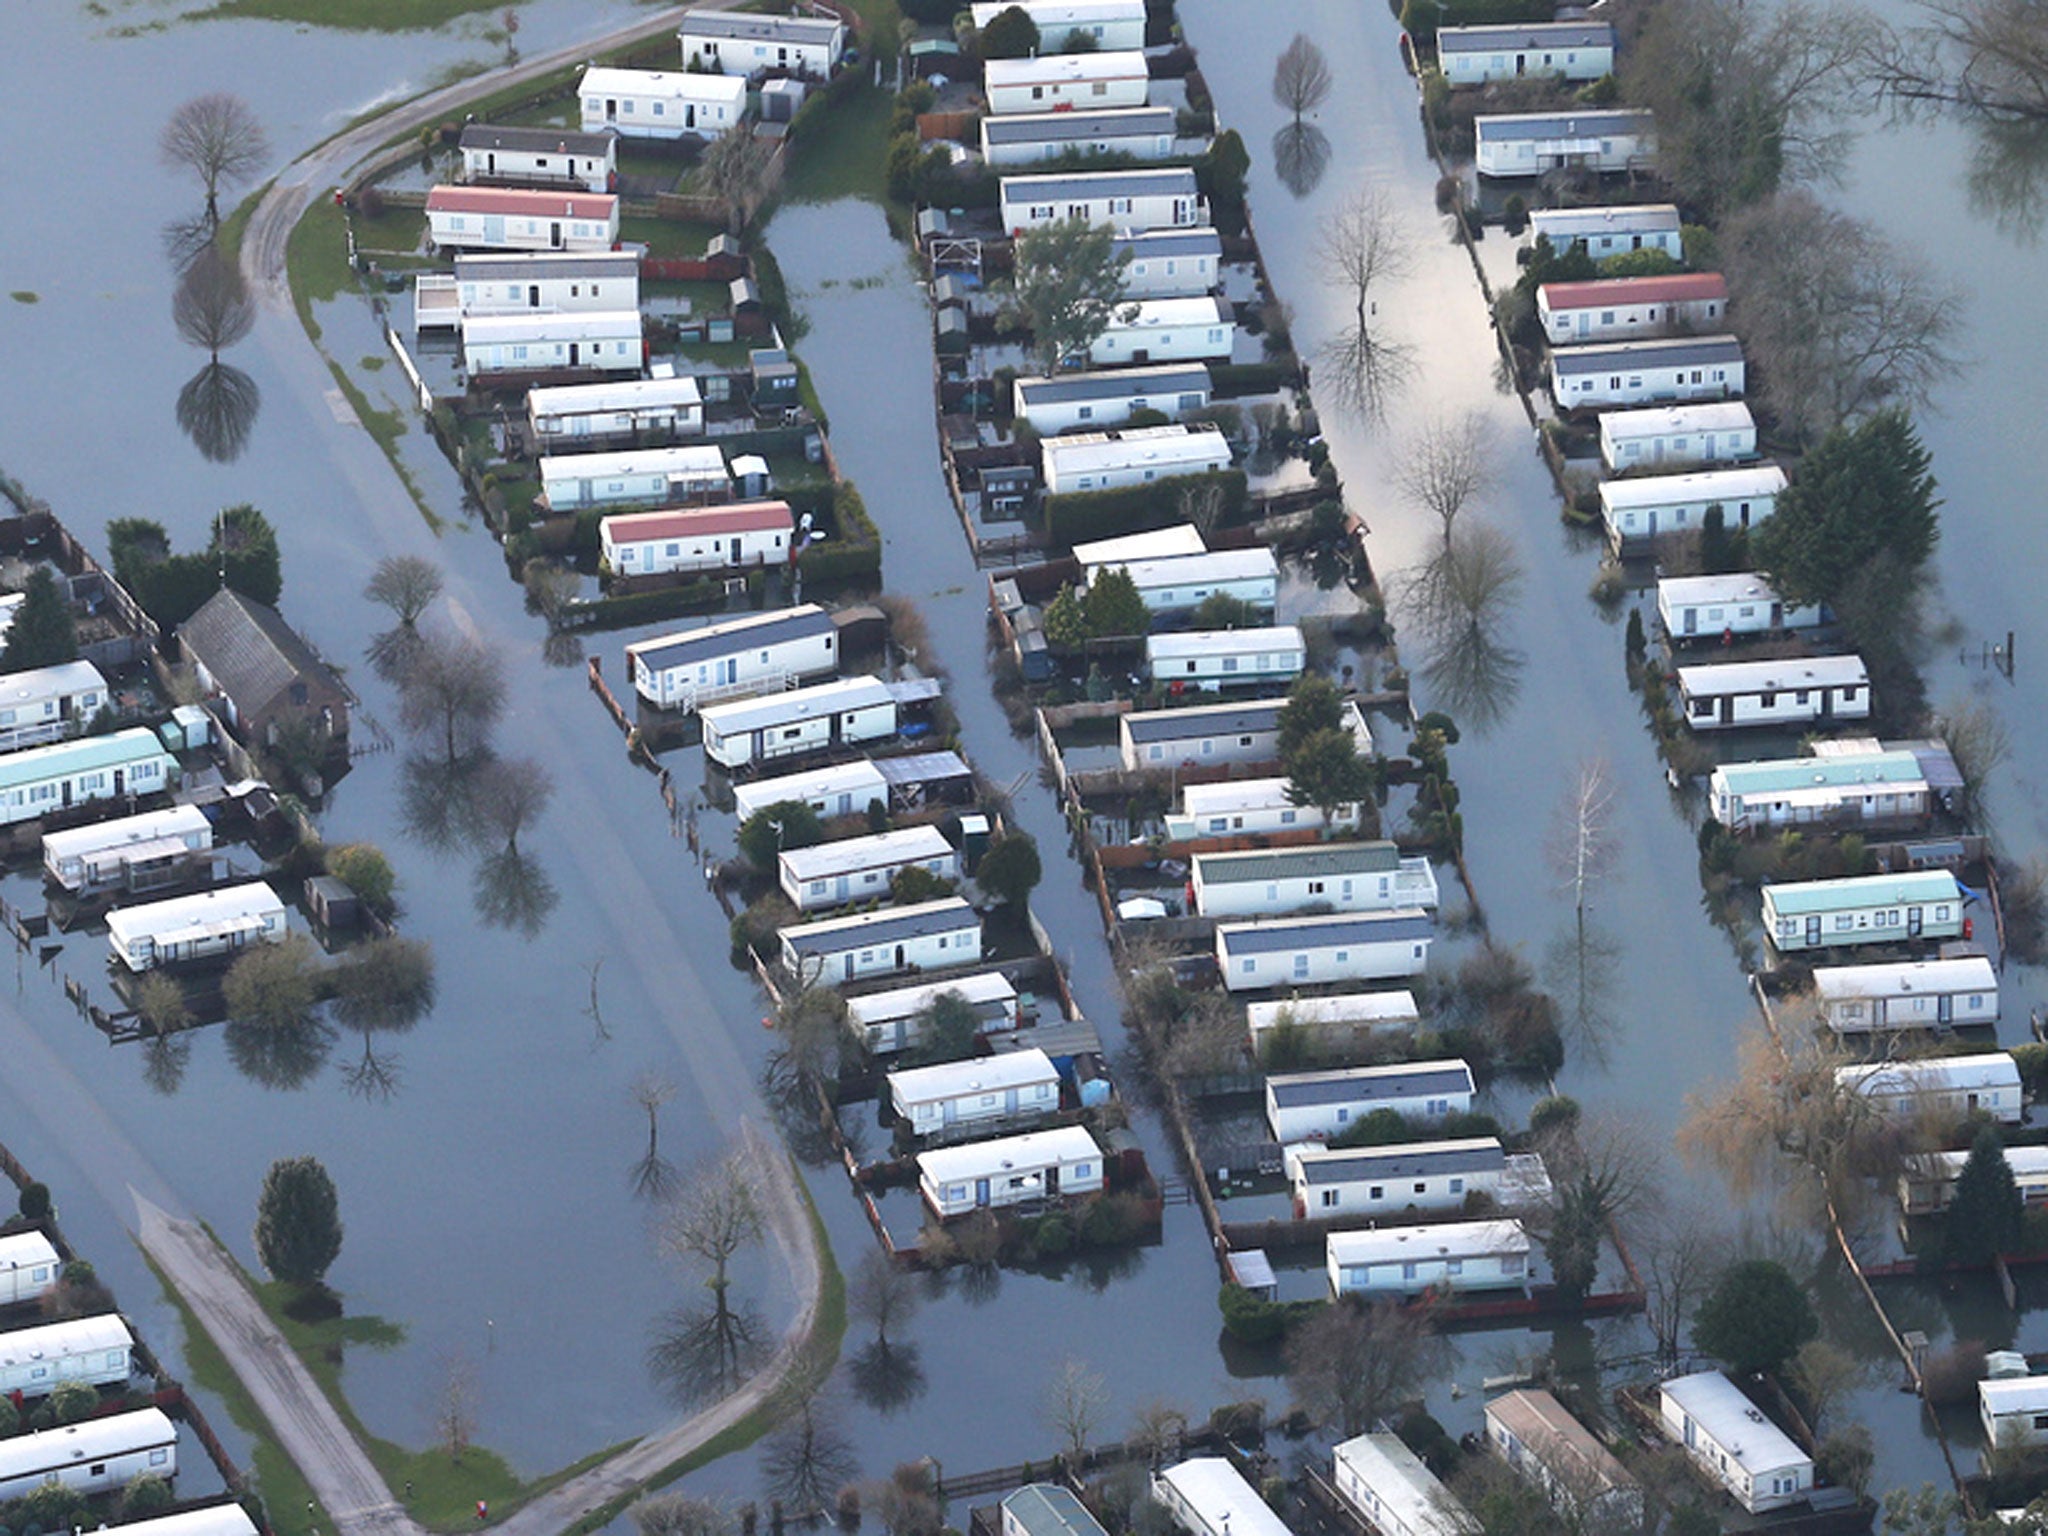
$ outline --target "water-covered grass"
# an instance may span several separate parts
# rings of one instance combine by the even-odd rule
[[[214,4],[186,13],[186,19],[263,19],[357,31],[404,32],[437,29],[474,12],[495,13],[502,8],[502,0],[214,0]]]

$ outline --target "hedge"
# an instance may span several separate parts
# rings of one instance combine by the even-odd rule
[[[1184,520],[1180,508],[1182,492],[1208,480],[1220,485],[1224,493],[1223,524],[1242,517],[1248,500],[1247,479],[1242,470],[1230,469],[1199,476],[1181,476],[1133,487],[1053,496],[1046,500],[1045,517],[1048,534],[1055,548],[1066,549],[1076,542],[1150,530]]]
[[[1209,371],[1214,399],[1225,399],[1235,396],[1271,393],[1290,385],[1295,381],[1299,370],[1294,363],[1262,362],[1250,364],[1209,364]]]
[[[798,556],[799,569],[807,582],[861,582],[879,585],[881,576],[881,541],[878,531],[855,484],[843,480],[835,485],[826,482],[822,499],[837,537],[805,548]]]
[[[566,612],[576,617],[565,628],[621,628],[721,608],[726,602],[724,573],[673,587],[638,593],[592,599],[571,604]],[[765,583],[765,572],[754,568],[745,575],[749,596],[758,598]]]

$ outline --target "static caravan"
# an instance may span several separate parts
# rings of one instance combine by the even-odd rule
[[[86,1496],[119,1489],[146,1475],[168,1480],[176,1475],[176,1426],[162,1410],[153,1407],[0,1439],[0,1502],[21,1498],[49,1481]]]
[[[848,39],[846,26],[833,16],[728,12],[693,9],[685,13],[679,31],[683,69],[746,77],[770,74],[825,78],[839,65]]]
[[[1513,1390],[1487,1403],[1484,1414],[1487,1443],[1513,1470],[1542,1489],[1554,1508],[1599,1530],[1621,1531],[1640,1529],[1645,1511],[1641,1486],[1606,1446],[1560,1404],[1552,1394],[1538,1387]]]
[[[814,604],[769,611],[631,644],[624,651],[636,693],[655,708],[694,711],[709,703],[786,690],[801,682],[834,675],[838,666],[837,627],[829,613]]]
[[[1614,65],[1614,29],[1604,22],[1569,22],[1439,27],[1436,36],[1438,65],[1451,86],[1481,85],[1526,77],[1555,77],[1570,81],[1595,81],[1612,72]]]
[[[1212,386],[1207,366],[1197,363],[1016,379],[1012,387],[1015,415],[1046,439],[1068,431],[1121,425],[1138,411],[1155,411],[1176,418],[1211,404]]]
[[[587,133],[611,133],[626,139],[669,140],[718,138],[744,121],[747,109],[747,81],[739,76],[698,72],[667,72],[620,68],[590,67],[585,70],[578,89],[582,126]]]
[[[1784,471],[1774,463],[1750,467],[1604,480],[1598,489],[1609,542],[1618,551],[1655,538],[1661,533],[1683,532],[1704,526],[1709,507],[1721,506],[1726,529],[1747,529],[1768,519],[1788,482]]]
[[[1485,114],[1474,119],[1477,171],[1485,177],[1535,177],[1566,167],[1585,168],[1601,174],[1625,172],[1645,164],[1657,153],[1655,114],[1625,108],[1564,113]]]
[[[1697,639],[1715,642],[1817,626],[1822,620],[1821,608],[1787,604],[1777,595],[1767,574],[1751,572],[1661,578],[1657,588],[1658,614],[1668,638],[1680,642]]]
[[[1029,1483],[1002,1498],[1000,1505],[1000,1536],[1107,1536],[1107,1532],[1069,1488],[1052,1483]]]
[[[1740,463],[1757,457],[1757,430],[1746,404],[1728,401],[1693,405],[1647,407],[1603,412],[1598,419],[1602,460],[1613,473],[1662,466],[1676,467]]]
[[[1247,1025],[1254,1052],[1263,1061],[1267,1041],[1277,1030],[1295,1031],[1306,1037],[1317,1054],[1345,1054],[1376,1036],[1412,1033],[1420,1024],[1419,1008],[1412,993],[1404,989],[1299,997],[1273,1001],[1255,1001],[1247,1004]]]
[[[619,203],[616,195],[443,185],[431,189],[426,200],[430,243],[436,250],[474,250],[603,251],[612,249],[619,241]]]
[[[1090,367],[1192,360],[1228,362],[1235,344],[1235,324],[1230,306],[1211,296],[1197,297],[1142,300],[1120,309],[1087,352]]]
[[[1195,609],[1211,597],[1230,597],[1270,615],[1276,604],[1279,578],[1278,565],[1269,547],[1260,545],[1245,549],[1225,550],[1153,560],[1131,562],[1115,567],[1129,575],[1149,613],[1170,614]],[[1091,568],[1084,573],[1087,583],[1092,586],[1103,567]]]
[[[980,141],[985,164],[1000,169],[1026,167],[1067,157],[1114,154],[1138,160],[1165,160],[1174,154],[1177,121],[1175,109],[1169,106],[1145,106],[1102,110],[1061,111],[982,117],[980,125]]]
[[[465,254],[455,257],[453,283],[462,318],[530,313],[541,315],[560,313],[636,311],[640,301],[639,258],[631,252],[599,250],[579,253]]]
[[[918,1140],[960,1140],[984,1137],[996,1130],[1041,1121],[1056,1114],[1060,1106],[1060,1076],[1050,1059],[1041,1049],[1026,1050],[887,1073],[889,1103]]]
[[[1038,29],[1041,53],[1142,49],[1145,45],[1146,7],[1143,0],[1020,0],[976,0],[971,9],[974,27],[979,33],[999,14],[1013,5],[1025,11]]]
[[[920,826],[786,850],[778,855],[779,886],[800,911],[811,912],[856,903],[888,899],[895,876],[904,869],[918,868],[942,880],[957,881],[960,875],[959,853],[936,827]]]
[[[795,925],[780,931],[782,961],[793,976],[833,984],[874,976],[956,968],[978,963],[983,953],[980,916],[964,899],[949,898]]]
[[[1169,479],[1213,473],[1230,468],[1233,456],[1229,442],[1212,423],[1193,426],[1180,424],[1089,433],[1046,439],[1041,446],[1045,489],[1050,496],[1133,487]]]
[[[795,531],[793,513],[785,501],[757,501],[696,509],[674,509],[609,516],[600,523],[600,550],[603,567],[616,575],[633,576],[731,569],[788,563]]]
[[[1396,1434],[1366,1433],[1340,1443],[1333,1449],[1333,1486],[1340,1499],[1378,1536],[1477,1536],[1482,1527]]]
[[[543,495],[550,509],[558,513],[583,507],[636,503],[680,503],[727,499],[732,482],[721,450],[713,444],[617,452],[542,456],[538,461]]]
[[[595,131],[577,132],[551,127],[520,127],[471,122],[464,125],[457,144],[463,161],[463,181],[475,185],[505,185],[547,188],[570,187],[599,195],[612,190],[616,172],[617,136]]]
[[[1687,722],[1696,730],[1803,724],[1867,718],[1871,710],[1869,675],[1860,656],[1844,655],[1690,665],[1678,667],[1679,689]]]
[[[1923,821],[1927,815],[1929,789],[1918,758],[1909,751],[1875,751],[1861,754],[1837,754],[1719,766],[1710,775],[1709,794],[1714,818],[1739,833],[1808,825],[1861,827]]]
[[[1926,1154],[1910,1158],[1898,1178],[1897,1193],[1903,1213],[1909,1216],[1924,1216],[1944,1212],[1952,1202],[1956,1184],[1970,1155],[1966,1150]],[[2048,1145],[2005,1146],[2003,1155],[2025,1205],[2032,1206],[2048,1203]]]
[[[41,1398],[63,1383],[75,1380],[96,1386],[124,1384],[129,1378],[133,1337],[122,1318],[112,1313],[58,1322],[0,1334],[0,1394],[20,1393],[25,1399]]]
[[[575,311],[557,314],[530,312],[465,317],[461,326],[463,368],[473,379],[499,374],[526,374],[562,370],[580,370],[637,374],[645,363],[645,339],[638,309],[610,311]]]
[[[1099,1191],[1104,1185],[1104,1157],[1091,1134],[1082,1126],[1067,1126],[928,1151],[918,1156],[920,1184],[927,1206],[942,1220],[992,1209]]]
[[[699,435],[705,430],[701,387],[696,376],[671,374],[663,377],[537,388],[529,391],[527,417],[531,437],[540,453],[575,451],[587,443],[611,440],[662,443]]]
[[[1578,244],[1595,260],[1647,248],[1661,251],[1678,263],[1684,260],[1681,216],[1676,206],[1669,203],[1531,210],[1531,240],[1545,239],[1559,255]]]
[[[1357,1216],[1377,1221],[1417,1213],[1441,1215],[1461,1213],[1469,1193],[1496,1196],[1509,1162],[1496,1138],[1481,1138],[1418,1142],[1357,1149],[1334,1149],[1305,1144],[1286,1147],[1285,1161],[1296,1218],[1315,1220]]]
[[[258,1536],[257,1528],[237,1502],[227,1502],[199,1509],[193,1509],[145,1520],[125,1522],[122,1527],[125,1536]]]
[[[2048,1444],[2048,1376],[2037,1375],[1983,1380],[1978,1383],[1981,1422],[1986,1449],[2000,1450],[2029,1448]]]
[[[1000,183],[1000,223],[1013,239],[1030,230],[1074,220],[1136,232],[1200,227],[1209,224],[1207,204],[1199,193],[1193,169],[1180,167],[1005,176]]]
[[[1724,1487],[1745,1510],[1754,1515],[1806,1500],[1814,1485],[1813,1461],[1721,1371],[1706,1371],[1664,1382],[1660,1389],[1660,1421],[1668,1438],[1681,1447],[1712,1481]]]
[[[1981,954],[1953,958],[1882,964],[1817,968],[1813,973],[1815,1001],[1825,1024],[1839,1034],[1993,1026],[1999,1018],[2001,982],[1989,959]]]
[[[1218,925],[1215,936],[1216,957],[1228,991],[1252,991],[1322,983],[1384,980],[1422,975],[1434,937],[1432,916],[1418,908],[1378,913],[1346,914]]]
[[[259,880],[190,895],[119,908],[108,915],[109,942],[114,954],[130,972],[141,973],[156,967],[233,954],[251,946],[280,941],[289,930],[285,906],[268,884]]]
[[[1726,281],[1719,273],[1671,273],[1663,275],[1541,284],[1537,293],[1537,314],[1552,345],[1664,337],[1680,330],[1700,330],[1721,325],[1726,313],[1728,297]]]
[[[850,745],[892,737],[897,730],[897,702],[894,693],[880,680],[867,676],[843,678],[779,694],[707,706],[700,711],[705,756],[729,769],[825,749],[835,745]]]
[[[1425,1124],[1470,1111],[1475,1088],[1470,1068],[1460,1058],[1319,1071],[1270,1074],[1265,1085],[1266,1116],[1275,1140],[1285,1143],[1335,1138],[1374,1112],[1383,1109]]]
[[[1219,1456],[1188,1459],[1151,1476],[1151,1495],[1190,1536],[1290,1536],[1288,1527],[1228,1460]]]
[[[2017,1124],[2024,1118],[2024,1091],[2016,1062],[2008,1052],[1995,1051],[1976,1054],[1880,1062],[1837,1068],[1836,1080],[1891,1113],[1938,1116],[1958,1120],[1981,1113],[2004,1124]]]
[[[80,733],[110,701],[106,680],[90,662],[77,660],[0,676],[0,753],[56,741]]]
[[[180,879],[197,862],[193,856],[207,854],[213,847],[212,824],[198,807],[178,806],[65,831],[48,833],[43,837],[43,862],[47,878],[65,890],[75,892],[110,889],[147,890]]]
[[[924,1014],[940,997],[953,996],[977,1015],[984,1033],[1015,1029],[1020,1021],[1020,1001],[1015,987],[1003,973],[995,971],[846,997],[851,1024],[863,1035],[872,1054],[883,1055],[914,1048],[922,1043]]]
[[[1744,393],[1746,378],[1743,348],[1731,334],[1593,343],[1553,349],[1549,360],[1550,390],[1559,410],[1602,409],[1653,404],[1726,400]]]
[[[1126,771],[1270,763],[1278,757],[1278,715],[1286,700],[1277,698],[1127,713],[1119,719],[1121,758]]]
[[[1931,870],[1803,882],[1764,884],[1761,889],[1763,925],[1780,953],[1862,944],[1963,937],[1965,891],[1948,870]]]
[[[1300,628],[1294,624],[1233,630],[1201,630],[1149,635],[1146,640],[1146,668],[1155,683],[1221,688],[1283,684],[1298,676],[1306,667],[1306,649]]]
[[[877,767],[866,759],[781,777],[762,779],[734,786],[737,821],[742,823],[761,810],[784,802],[804,803],[823,819],[863,814],[873,803],[888,804],[888,783]]]
[[[1132,561],[1204,553],[1207,547],[1200,532],[1189,523],[1174,523],[1156,530],[1073,544],[1072,555],[1083,567],[1127,563]]]
[[[0,1236],[0,1306],[10,1306],[36,1300],[58,1283],[61,1266],[59,1255],[47,1237],[38,1230]]]
[[[1149,71],[1144,53],[1138,50],[1107,50],[1081,54],[1050,54],[1027,58],[987,60],[984,66],[984,88],[991,114],[1002,115],[1146,106],[1149,98]]]
[[[1427,1291],[1521,1290],[1528,1284],[1530,1242],[1520,1220],[1503,1219],[1329,1233],[1326,1239],[1326,1270],[1332,1295],[1389,1294],[1412,1296]]]
[[[153,732],[138,728],[0,755],[0,824],[13,824],[62,812],[87,803],[148,795],[170,788],[179,765]]]
[[[1221,281],[1222,249],[1220,236],[1212,227],[1121,233],[1113,243],[1113,253],[1129,258],[1123,268],[1125,280],[1124,298],[1132,301],[1159,298],[1194,297],[1211,293]]]
[[[1428,857],[1402,855],[1392,841],[1375,840],[1296,847],[1199,854],[1193,858],[1190,886],[1195,910],[1202,916],[1222,918],[1282,915],[1310,908],[1349,912],[1438,907],[1440,892]]]
[[[1295,804],[1288,799],[1289,780],[1283,778],[1261,778],[1184,786],[1181,811],[1168,813],[1165,819],[1168,839],[1178,841],[1301,830],[1356,831],[1360,821],[1360,807],[1355,804],[1339,805],[1328,821],[1319,807]]]

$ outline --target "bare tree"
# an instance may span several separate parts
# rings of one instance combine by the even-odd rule
[[[477,1428],[479,1387],[474,1365],[465,1353],[456,1350],[443,1358],[434,1405],[433,1422],[437,1442],[452,1464],[460,1465],[473,1440]]]
[[[682,1179],[661,1224],[660,1241],[669,1252],[704,1272],[703,1284],[711,1299],[704,1307],[676,1309],[662,1320],[649,1355],[651,1368],[672,1397],[683,1403],[728,1392],[739,1384],[765,1347],[758,1317],[733,1302],[731,1265],[740,1252],[760,1240],[763,1230],[753,1163],[745,1147],[735,1147]]]
[[[482,764],[472,779],[470,805],[478,839],[501,843],[506,850],[517,851],[519,835],[543,814],[552,796],[552,787],[541,765],[529,758],[493,758]]]
[[[1405,276],[1412,266],[1413,239],[1394,199],[1385,186],[1376,182],[1360,187],[1338,209],[1325,216],[1318,229],[1316,259],[1323,278],[1352,306],[1355,328],[1365,332],[1373,315],[1376,290]]]
[[[1509,537],[1492,525],[1467,522],[1420,566],[1397,574],[1391,586],[1419,639],[1422,653],[1420,677],[1449,707],[1479,727],[1499,721],[1511,701],[1525,658],[1509,637],[1509,621],[1524,578],[1520,560]]]
[[[655,1069],[645,1069],[635,1075],[629,1087],[629,1096],[646,1116],[648,1133],[645,1153],[635,1162],[632,1173],[632,1183],[635,1193],[644,1198],[657,1198],[667,1194],[674,1182],[675,1167],[659,1153],[659,1110],[674,1097],[677,1087],[671,1078]]]
[[[1227,505],[1227,498],[1223,487],[1212,476],[1187,481],[1178,494],[1177,503],[1181,519],[1197,529],[1206,541],[1220,524]]]
[[[497,652],[474,638],[429,637],[404,676],[399,717],[409,731],[439,736],[446,764],[452,765],[477,752],[504,709],[507,688],[503,661]]]
[[[749,125],[742,123],[724,133],[706,148],[699,166],[707,188],[727,206],[729,230],[738,234],[748,226],[768,191],[772,151],[766,143],[755,138]]]
[[[793,1394],[784,1404],[784,1420],[765,1446],[761,1468],[764,1490],[800,1518],[810,1519],[827,1511],[839,1489],[858,1476],[858,1463],[850,1443],[816,1387]]]
[[[1413,1393],[1433,1371],[1445,1350],[1425,1313],[1390,1302],[1366,1304],[1354,1298],[1338,1298],[1290,1335],[1286,1351],[1289,1381],[1297,1401],[1322,1425],[1346,1436],[1362,1433],[1380,1416]]]
[[[869,1489],[867,1501],[888,1536],[938,1536],[944,1525],[943,1509],[938,1499],[931,1464],[926,1461],[899,1465],[889,1479]]]
[[[1451,540],[1460,512],[1487,493],[1497,478],[1496,439],[1491,423],[1480,413],[1469,410],[1461,413],[1435,415],[1402,441],[1397,457],[1396,486],[1409,502],[1437,519],[1446,545]]]
[[[2048,42],[2036,0],[1918,0],[1922,26],[1883,36],[1874,54],[1876,82],[1896,100],[1961,108],[1988,121],[2027,124],[2048,121]]]
[[[1981,829],[1989,825],[1985,796],[1991,778],[2011,756],[2011,734],[2002,716],[1986,701],[1972,699],[1946,708],[1938,723],[1939,736],[1949,750],[1962,778],[1963,808],[1968,824]]]
[[[1244,1015],[1240,1007],[1226,994],[1210,992],[1197,995],[1163,1030],[1163,1047],[1159,1052],[1159,1070],[1176,1081],[1243,1069],[1247,1029]]]
[[[1321,49],[1306,34],[1296,33],[1277,59],[1272,85],[1274,99],[1298,123],[1326,100],[1333,85],[1332,71]]]
[[[1133,1451],[1153,1466],[1178,1457],[1188,1428],[1187,1415],[1170,1403],[1156,1400],[1139,1409],[1127,1443]]]
[[[891,1347],[891,1330],[905,1325],[914,1316],[922,1303],[922,1289],[916,1277],[877,1248],[864,1252],[848,1290],[849,1314],[874,1326],[877,1346],[886,1353]]]
[[[176,109],[163,130],[159,146],[162,159],[167,165],[188,170],[198,178],[205,192],[208,223],[218,225],[218,193],[251,177],[262,167],[269,154],[269,145],[262,127],[247,103],[232,94],[215,92],[189,100]]]
[[[1788,1373],[1791,1384],[1801,1399],[1815,1431],[1823,1436],[1838,1427],[1834,1422],[1835,1411],[1851,1396],[1870,1381],[1870,1373],[1863,1362],[1843,1348],[1821,1337],[1807,1341],[1793,1358]]]
[[[1071,1355],[1061,1361],[1047,1385],[1043,1398],[1043,1412],[1046,1422],[1062,1437],[1071,1468],[1084,1469],[1091,1439],[1108,1405],[1108,1385],[1105,1377]]]
[[[1675,1366],[1680,1356],[1684,1332],[1693,1311],[1727,1258],[1728,1238],[1704,1209],[1693,1205],[1674,1207],[1660,1203],[1634,1231],[1631,1244],[1643,1275],[1647,1321],[1655,1337],[1660,1361],[1667,1367]]]
[[[374,569],[362,593],[366,599],[390,610],[400,625],[411,628],[444,590],[445,578],[439,566],[424,557],[413,555],[397,555],[384,557]]]
[[[1580,927],[1584,926],[1588,902],[1594,886],[1613,869],[1618,853],[1613,824],[1615,789],[1606,760],[1595,758],[1582,762],[1554,812],[1548,851],[1561,886],[1572,898]]]
[[[644,1497],[630,1507],[629,1513],[638,1536],[730,1536],[734,1523],[728,1510],[713,1500],[680,1493],[663,1493]]]

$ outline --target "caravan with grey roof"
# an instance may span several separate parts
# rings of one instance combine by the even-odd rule
[[[1475,1088],[1469,1065],[1457,1058],[1379,1066],[1274,1074],[1267,1078],[1265,1096],[1267,1120],[1275,1139],[1283,1144],[1337,1138],[1373,1112],[1384,1109],[1425,1124],[1470,1111]]]
[[[1626,171],[1643,166],[1655,155],[1657,144],[1655,114],[1630,108],[1573,112],[1481,115],[1474,120],[1477,169],[1482,176],[1501,178],[1537,177],[1554,170],[1578,166],[1601,174]]]
[[[1005,176],[1000,183],[1000,214],[1002,226],[1014,238],[1032,229],[1076,220],[1126,231],[1189,228],[1208,224],[1208,208],[1190,168],[1180,167]]]
[[[1139,160],[1163,160],[1173,155],[1176,135],[1176,109],[1161,105],[1098,110],[1063,111],[983,117],[980,124],[981,151],[988,166],[1011,170],[1069,156],[1116,154]]]
[[[1438,64],[1447,82],[1453,86],[1483,85],[1499,80],[1552,77],[1575,82],[1595,81],[1612,71],[1614,64],[1614,29],[1604,22],[1570,21],[1439,27],[1436,34]]]
[[[868,977],[957,968],[975,964],[981,959],[982,933],[980,916],[967,901],[952,896],[925,903],[887,908],[783,928],[779,935],[783,964],[801,980],[835,984]]]
[[[1041,437],[1049,439],[1064,432],[1120,426],[1138,411],[1155,411],[1175,419],[1208,406],[1213,395],[1209,369],[1199,362],[1151,367],[1018,378],[1012,384],[1015,418],[1029,424]]]
[[[1317,908],[1338,912],[1378,911],[1399,908],[1434,909],[1439,903],[1438,884],[1427,857],[1401,855],[1395,844],[1384,840],[1199,854],[1193,859],[1190,886],[1194,910],[1207,917],[1263,917]]]
[[[1215,930],[1215,952],[1226,990],[1254,991],[1280,987],[1412,977],[1424,973],[1435,934],[1432,915],[1420,909],[1398,909],[1386,912],[1292,918],[1268,922],[1224,923]]]
[[[1741,343],[1731,335],[1636,340],[1555,348],[1550,353],[1549,367],[1551,396],[1560,410],[1601,409],[1622,406],[1726,400],[1743,394],[1747,378]]]
[[[706,704],[783,690],[835,673],[838,667],[837,628],[831,616],[814,603],[761,613],[635,643],[625,648],[627,666],[637,694],[655,708],[694,711]]]

